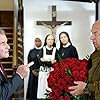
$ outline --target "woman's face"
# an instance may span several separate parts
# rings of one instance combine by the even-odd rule
[[[54,37],[51,35],[48,36],[46,41],[48,46],[53,46],[54,41]]]
[[[42,42],[40,42],[42,41],[38,38],[35,39],[35,44],[37,47],[41,47]]]
[[[60,40],[63,45],[66,45],[68,42],[68,38],[66,34],[62,33],[60,36]]]

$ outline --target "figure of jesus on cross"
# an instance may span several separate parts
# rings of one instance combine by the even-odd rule
[[[37,21],[37,25],[42,25],[50,29],[51,30],[53,35],[55,35],[56,31],[57,28],[61,26],[67,25],[71,25],[73,23],[70,21],[57,21],[56,19],[57,15],[56,10],[56,6],[54,4],[52,7],[52,21]]]

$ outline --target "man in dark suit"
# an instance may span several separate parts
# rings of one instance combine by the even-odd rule
[[[29,70],[29,66],[27,65],[22,65],[18,66],[17,70],[16,71],[15,75],[13,75],[13,77],[11,79],[7,80],[4,70],[3,66],[2,65],[1,63],[0,66],[0,100],[9,100],[13,99],[11,98],[13,93],[19,88],[22,86],[23,86],[23,80],[27,75]],[[0,59],[7,58],[9,57],[9,51],[10,47],[7,43],[7,38],[5,34],[4,30],[0,29]]]

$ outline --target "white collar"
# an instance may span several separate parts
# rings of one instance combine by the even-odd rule
[[[52,47],[48,47],[46,44],[46,48],[49,50],[52,50],[53,46]]]
[[[0,70],[2,73],[3,74],[4,74],[1,68],[0,69]]]
[[[38,49],[38,50],[42,48],[42,46],[40,47],[35,46],[34,48]]]
[[[69,42],[65,45],[62,46],[65,48],[71,45],[71,43]]]

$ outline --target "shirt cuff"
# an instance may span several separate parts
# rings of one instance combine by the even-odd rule
[[[23,75],[20,75],[17,71],[16,73],[22,78],[20,79],[25,79],[21,76]]]

